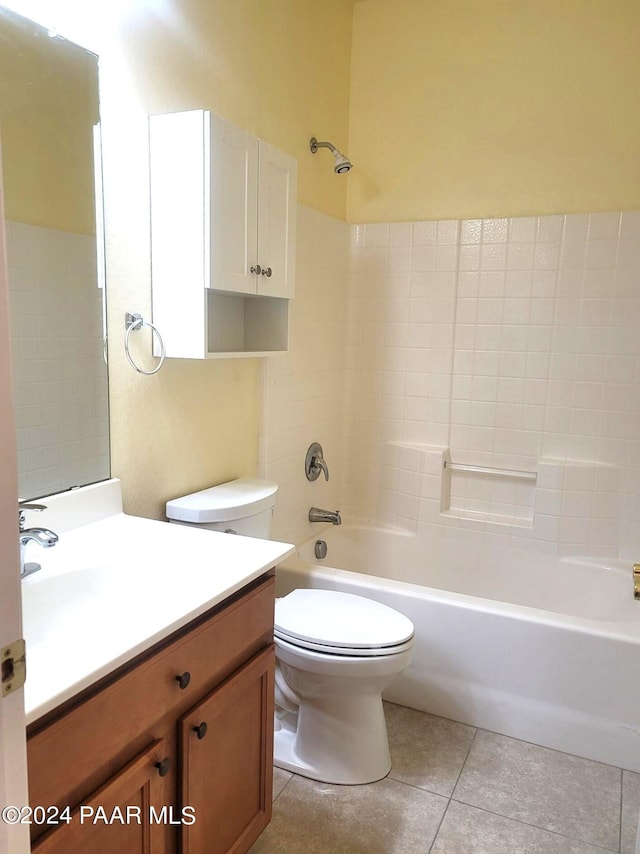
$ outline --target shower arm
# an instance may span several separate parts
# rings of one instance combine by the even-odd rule
[[[319,141],[313,136],[310,141],[310,149],[312,153],[317,153],[318,148],[322,148],[323,147],[328,148],[334,155],[337,151],[336,147],[331,143],[327,141]]]

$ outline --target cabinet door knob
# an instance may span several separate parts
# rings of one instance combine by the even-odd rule
[[[196,733],[199,740],[203,739],[206,735],[208,727],[206,722],[203,722],[196,726],[193,727],[193,731]]]
[[[272,267],[262,268],[262,275],[269,277],[273,276],[272,275]]]
[[[190,672],[186,671],[184,673],[175,677],[176,680],[179,684],[180,689],[186,689],[190,682],[191,676]]]
[[[171,766],[171,762],[170,758],[166,757],[160,761],[155,763],[155,766],[158,770],[159,776],[163,777],[167,775],[169,771]]]
[[[254,274],[259,275],[264,273],[260,265],[250,266],[250,272]]]

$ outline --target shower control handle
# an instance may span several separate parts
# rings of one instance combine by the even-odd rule
[[[324,460],[322,447],[319,443],[315,442],[308,447],[305,459],[305,472],[306,476],[309,481],[315,481],[323,473],[326,481],[330,480],[328,466]]]
[[[262,268],[262,274],[263,276],[267,276],[268,278],[272,276],[272,267]]]
[[[260,265],[258,264],[250,267],[250,272],[253,274],[260,275],[264,272],[263,271]]]

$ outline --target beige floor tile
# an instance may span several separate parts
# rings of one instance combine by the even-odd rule
[[[605,849],[571,839],[463,804],[452,801],[448,809],[430,854],[604,854]]]
[[[292,777],[292,773],[274,766],[273,772],[274,776],[273,781],[273,799],[275,800],[279,795]]]
[[[447,804],[446,798],[388,779],[365,786],[333,786],[294,776],[275,803],[272,822],[252,848],[251,854],[363,854],[428,854]]]
[[[449,797],[453,790],[468,753],[475,734],[475,728],[394,704],[386,703],[385,710],[392,760],[391,778]]]
[[[456,800],[579,840],[618,851],[620,827],[621,771],[616,768],[484,731],[479,731],[474,742],[454,793]]]
[[[621,847],[622,854],[635,854],[635,846],[638,827],[638,817],[640,809],[640,774],[624,770],[623,775],[622,798],[622,814]]]

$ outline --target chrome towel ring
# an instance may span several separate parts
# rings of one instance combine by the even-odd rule
[[[124,338],[124,344],[125,354],[131,367],[139,373],[145,375],[152,375],[157,373],[163,365],[166,357],[166,352],[164,343],[161,335],[153,323],[144,319],[141,314],[135,314],[127,312],[125,315],[125,326],[126,330]],[[130,353],[129,346],[129,340],[132,330],[141,329],[144,325],[148,326],[156,336],[161,350],[158,364],[152,370],[145,370],[139,367],[134,361]]]

